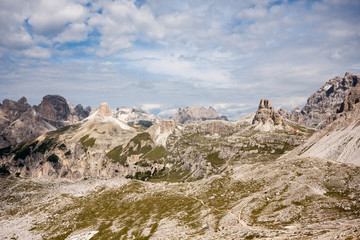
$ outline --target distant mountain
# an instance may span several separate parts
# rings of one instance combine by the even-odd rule
[[[0,149],[12,145],[31,140],[46,132],[55,130],[60,127],[75,123],[87,117],[91,111],[90,107],[85,108],[80,104],[75,107],[66,101],[64,97],[57,95],[48,95],[43,97],[42,102],[37,106],[31,106],[27,103],[27,99],[23,97],[16,102],[11,100],[5,99],[1,105],[0,103]]]
[[[291,120],[312,128],[321,129],[325,127],[327,119],[338,110],[341,104],[345,99],[346,96],[351,88],[357,85],[360,80],[360,75],[351,74],[347,72],[343,78],[338,76],[330,80],[316,92],[309,97],[306,104],[302,109],[296,108],[292,113],[283,109],[280,109],[279,112],[282,116],[287,118]]]
[[[135,107],[131,108],[127,108],[121,107],[114,112],[114,114],[116,118],[125,122],[132,125],[141,125],[147,127],[149,127],[154,124],[160,121],[159,119],[155,117],[155,115],[148,112],[140,108]]]
[[[177,112],[171,117],[169,118],[171,119],[177,123],[183,124],[199,122],[209,120],[223,120],[227,121],[229,120],[225,117],[227,116],[222,116],[218,113],[217,113],[215,109],[211,107],[207,108],[203,107],[199,105],[198,105],[191,107],[179,108]]]

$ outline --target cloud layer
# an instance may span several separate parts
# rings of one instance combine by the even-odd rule
[[[94,106],[103,101],[108,101],[113,109],[119,106],[143,106],[154,112],[165,116],[177,108],[195,104],[212,105],[221,113],[235,119],[255,110],[260,98],[270,98],[275,106],[291,108],[305,103],[306,98],[327,80],[337,75],[343,75],[346,71],[360,73],[360,58],[358,53],[360,49],[360,4],[358,0],[287,1],[257,0],[196,1],[150,0],[144,1],[118,0],[114,1],[66,0],[51,1],[39,0],[12,0],[0,2],[0,93],[2,97],[16,99],[25,94],[33,105],[38,103],[43,95],[50,93],[62,94],[70,101]]]

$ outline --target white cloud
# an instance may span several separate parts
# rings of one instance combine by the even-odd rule
[[[49,0],[40,0],[31,2],[33,10],[29,19],[29,22],[37,34],[58,34],[65,30],[67,24],[86,20],[88,15],[88,11],[86,7],[75,1],[67,0],[47,1]]]
[[[90,33],[91,28],[84,23],[73,23],[69,25],[67,29],[66,29],[56,37],[54,39],[55,42],[61,42],[59,43],[68,42],[78,42],[85,41],[87,38],[89,31]]]
[[[81,95],[85,98],[103,99],[112,96],[115,103],[118,96],[124,95],[123,101],[139,106],[143,105],[150,110],[158,110],[158,106],[172,112],[174,106],[220,103],[215,105],[220,113],[234,118],[254,109],[261,98],[269,98],[277,106],[286,101],[290,107],[299,104],[327,80],[335,75],[340,75],[347,71],[358,71],[360,60],[358,54],[360,47],[360,4],[358,0],[290,1],[257,0],[196,1],[148,0],[140,7],[136,7],[133,0],[105,0],[101,1],[71,0],[48,1],[42,0],[0,1],[0,44],[1,70],[0,81],[5,83],[15,76],[21,82],[33,75],[34,86],[43,78],[40,88],[60,88],[54,82],[67,81],[66,91],[70,91],[75,85],[78,90],[89,82],[88,91],[92,87],[96,88],[93,94]],[[66,42],[84,42],[74,48]],[[13,92],[19,92],[24,86],[19,84],[17,88],[11,88]],[[54,56],[56,61],[40,61]]]
[[[248,8],[244,9],[235,16],[241,19],[252,20],[256,20],[261,19],[267,16],[267,12],[266,8],[260,7]]]
[[[32,58],[36,58],[47,59],[51,57],[51,53],[49,49],[40,47],[39,46],[35,46],[31,48],[23,51],[23,54],[27,57]]]
[[[143,109],[149,112],[153,110],[160,109],[164,107],[164,105],[162,104],[144,104],[140,107]]]
[[[165,118],[165,117],[169,117],[173,115],[177,112],[178,108],[172,108],[174,109],[169,109],[162,111],[159,113],[158,112],[158,116]]]

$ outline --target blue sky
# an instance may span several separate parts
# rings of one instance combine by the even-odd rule
[[[106,100],[112,109],[122,106],[137,106],[164,117],[173,114],[177,108],[196,105],[213,106],[221,113],[235,120],[256,109],[261,98],[269,98],[276,108],[283,107],[290,109],[304,104],[307,98],[329,79],[338,75],[343,76],[345,72],[360,73],[360,0],[288,1],[254,0],[206,0],[181,1],[165,0],[116,0],[112,1],[66,0],[49,1],[45,0],[0,0],[0,98],[16,100],[25,95],[30,104],[39,104],[45,94],[60,94],[73,104],[89,105],[94,108]]]

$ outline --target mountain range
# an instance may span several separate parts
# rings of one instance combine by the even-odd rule
[[[5,100],[1,106],[1,133],[5,148],[0,149],[1,166],[0,170],[3,193],[1,197],[0,238],[7,239],[228,239],[358,239],[360,235],[360,163],[359,159],[360,139],[360,86],[358,82],[359,75],[347,73],[343,78],[337,77],[330,80],[310,97],[302,110],[298,108],[292,112],[281,109],[276,112],[269,99],[261,99],[257,111],[236,122],[228,121],[213,109],[199,106],[182,108],[170,119],[161,119],[138,108],[119,108],[112,113],[107,103],[102,103],[95,109],[72,107],[61,96],[47,95],[39,106],[30,107],[24,97],[17,102]],[[23,122],[39,130],[33,135],[20,134],[26,126],[16,127]]]

